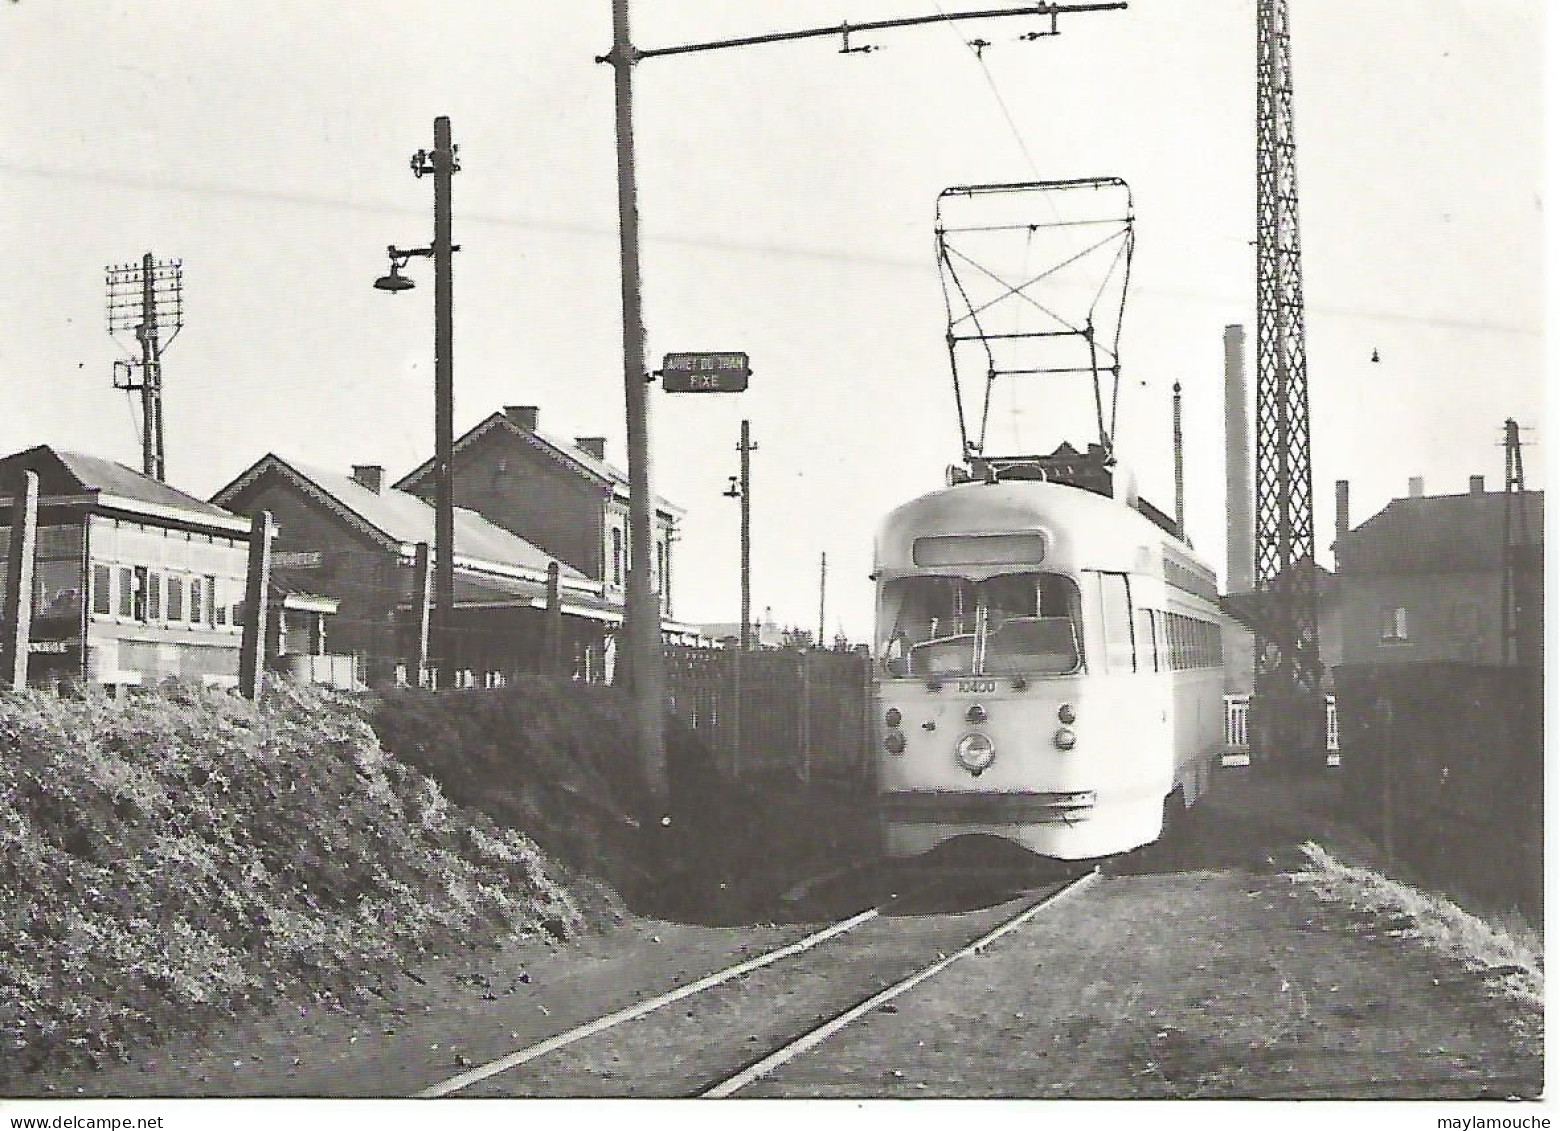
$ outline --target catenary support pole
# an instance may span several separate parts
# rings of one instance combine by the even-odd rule
[[[39,478],[35,471],[24,471],[22,491],[14,498],[10,520],[10,536],[3,606],[3,620],[0,624],[0,680],[16,691],[26,688],[33,601],[33,582],[38,516]]]
[[[614,68],[615,113],[620,240],[625,406],[627,431],[630,508],[630,564],[626,599],[625,620],[636,738],[649,806],[658,812],[645,815],[658,822],[666,818],[669,796],[664,744],[664,679],[658,611],[651,583],[651,560],[653,549],[648,399],[639,250],[637,189],[633,137],[632,74],[639,56],[631,41],[628,0],[613,0],[613,49],[607,58]]]

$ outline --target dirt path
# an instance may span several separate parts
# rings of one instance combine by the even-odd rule
[[[1199,813],[1186,839],[1142,862],[1136,874],[1116,874],[980,957],[956,965],[912,995],[753,1088],[751,1095],[792,1097],[1335,1098],[1535,1097],[1543,1090],[1542,1017],[1537,1008],[1503,993],[1500,968],[1479,973],[1429,947],[1408,916],[1361,910],[1298,876],[1306,861],[1294,847],[1308,823],[1286,788],[1231,776],[1216,803]]]

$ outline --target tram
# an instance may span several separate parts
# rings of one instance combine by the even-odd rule
[[[1158,839],[1168,816],[1194,803],[1207,788],[1223,742],[1223,658],[1215,577],[1153,509],[1124,491],[1114,494],[1048,478],[1042,470],[1035,478],[982,477],[927,494],[889,513],[876,540],[877,631],[874,690],[877,808],[886,856],[914,857],[956,837],[982,833],[1003,837],[1043,856],[1076,861],[1126,852]]]
[[[1134,479],[1116,458],[1114,438],[1122,372],[1119,349],[1134,237],[1131,191],[1118,177],[953,187],[938,196],[936,231],[963,464],[948,468],[947,486],[896,508],[883,522],[875,544],[876,626],[874,687],[876,800],[886,856],[913,857],[960,836],[1001,836],[1043,856],[1077,861],[1127,852],[1160,838],[1168,817],[1192,805],[1207,788],[1223,742],[1223,658],[1215,576],[1181,536],[1180,515],[1175,520],[1138,498]],[[1069,424],[1071,405],[1092,406],[1096,439],[1081,452],[1064,442],[1048,455],[993,456],[993,428],[1002,416],[1053,426]]]

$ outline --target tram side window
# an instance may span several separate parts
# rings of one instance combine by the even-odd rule
[[[1105,643],[1106,670],[1117,672],[1130,672],[1136,670],[1130,596],[1127,578],[1124,574],[1098,573],[1101,621]]]

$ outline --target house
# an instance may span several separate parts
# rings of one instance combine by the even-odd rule
[[[0,580],[8,569],[11,511],[29,469],[38,475],[40,492],[28,665],[28,682],[47,685],[77,679],[116,690],[175,676],[220,685],[237,685],[242,627],[239,606],[244,596],[250,526],[248,521],[116,462],[41,445],[0,458],[0,532]]]
[[[606,597],[621,608],[631,555],[629,539],[629,482],[626,474],[606,461],[604,437],[579,437],[571,444],[540,432],[537,406],[511,406],[495,412],[455,441],[452,465],[454,505],[467,509],[538,547],[601,586]],[[684,511],[658,497],[653,516],[652,588],[658,593],[664,634],[694,637],[696,629],[675,621],[673,594],[676,527]],[[396,483],[395,488],[431,502],[434,496],[433,462],[431,458]]]
[[[362,681],[370,683],[417,682],[418,547],[435,544],[435,508],[416,495],[386,486],[383,467],[358,464],[350,475],[312,467],[270,452],[213,495],[213,503],[248,516],[269,510],[278,526],[272,557],[272,579],[283,591],[323,595],[339,603],[331,638],[337,651],[354,655]],[[460,682],[491,684],[542,667],[549,567],[556,559],[530,542],[462,507],[454,511],[454,615],[447,645]],[[621,601],[610,600],[599,585],[569,564],[558,564],[564,654],[582,679],[602,676],[612,631],[621,620]]]
[[[1512,494],[1485,491],[1483,476],[1472,476],[1466,494],[1424,496],[1420,479],[1411,480],[1409,496],[1392,500],[1387,507],[1353,530],[1341,529],[1334,547],[1341,598],[1342,661],[1346,664],[1390,664],[1447,661],[1501,665],[1505,657],[1504,616],[1508,508],[1522,508],[1529,541],[1515,548],[1518,616],[1516,627],[1520,653],[1537,658],[1541,654],[1543,630],[1542,582],[1543,491]]]

